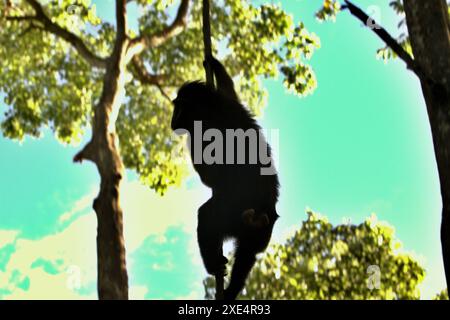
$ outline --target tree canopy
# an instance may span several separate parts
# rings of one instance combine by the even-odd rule
[[[93,107],[100,98],[105,60],[112,52],[116,31],[115,23],[103,20],[89,0],[55,0],[49,1],[17,0],[0,3],[0,10],[6,14],[1,18],[0,39],[2,45],[0,49],[0,91],[6,93],[5,102],[8,107],[1,125],[4,136],[21,141],[26,136],[40,137],[44,128],[50,128],[62,143],[77,143],[90,128],[93,116]],[[126,167],[136,171],[145,183],[161,193],[170,185],[179,183],[185,170],[183,166],[174,161],[171,151],[178,141],[171,138],[170,126],[171,104],[168,98],[183,82],[203,78],[201,24],[201,1],[192,1],[186,29],[179,34],[142,52],[128,67],[126,91],[116,124],[122,157]],[[313,91],[316,86],[314,71],[306,62],[319,46],[319,39],[312,33],[308,32],[302,23],[295,24],[292,16],[284,12],[280,6],[271,4],[253,5],[249,1],[235,0],[211,2],[213,49],[224,53],[220,57],[237,81],[237,87],[243,101],[254,113],[258,113],[266,103],[266,92],[260,81],[262,77],[284,76],[286,88],[297,94],[305,95]],[[169,26],[177,12],[179,0],[137,0],[132,2],[139,7],[138,30],[128,30],[128,35],[134,39],[149,38]]]
[[[308,212],[308,219],[282,244],[273,244],[258,261],[247,280],[246,288],[239,298],[244,299],[398,299],[417,299],[421,296],[418,287],[425,275],[425,270],[413,257],[402,251],[401,242],[395,238],[394,229],[385,223],[378,222],[374,215],[359,225],[349,224],[332,225],[326,218],[312,212]],[[214,294],[214,279],[210,277],[204,280],[206,298],[212,298]]]

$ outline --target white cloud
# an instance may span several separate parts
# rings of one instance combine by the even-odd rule
[[[205,293],[204,288],[199,286],[199,287],[192,291],[188,294],[183,296],[179,296],[174,300],[203,300],[205,295]]]
[[[4,299],[11,300],[66,300],[84,300],[89,299],[93,300],[97,298],[96,292],[94,292],[88,295],[82,295],[68,288],[65,284],[67,280],[67,275],[63,273],[52,275],[46,272],[42,269],[34,269],[26,271],[30,281],[30,286],[28,290],[23,290],[19,288],[12,288],[12,293],[3,297]]]
[[[9,243],[15,243],[15,249],[6,265],[5,270],[0,272],[0,289],[5,289],[10,292],[1,298],[6,299],[93,299],[97,298],[96,289],[96,229],[97,223],[95,214],[90,207],[96,193],[91,192],[74,203],[73,208],[59,217],[60,226],[62,230],[39,239],[28,239],[21,237],[19,231],[12,231],[0,230],[0,248]],[[167,241],[164,236],[165,231],[172,226],[179,226],[188,232],[194,234],[197,220],[197,209],[208,197],[208,192],[201,188],[187,189],[189,188],[172,189],[163,197],[156,194],[147,187],[143,186],[137,181],[123,183],[121,191],[121,200],[124,213],[124,231],[128,257],[151,235],[156,235],[161,242]],[[143,299],[148,291],[146,286],[130,286],[130,299]],[[70,285],[74,267],[79,269],[81,291]],[[50,270],[41,264],[32,266],[38,259],[49,265]],[[132,263],[128,258],[128,266]]]
[[[129,289],[129,298],[132,300],[145,300],[145,296],[148,292],[148,287],[144,286],[131,286]]]
[[[96,261],[95,238],[96,221],[94,215],[85,215],[78,219],[61,232],[35,240],[17,238],[15,245],[15,252],[11,255],[4,272],[0,272],[0,288],[8,290],[11,294],[4,296],[5,299],[70,299],[89,298],[89,296],[82,296],[68,285],[68,280],[71,275],[66,272],[70,266],[78,266],[80,270],[80,282],[82,287],[91,284],[96,278]],[[17,273],[22,280],[29,279],[29,288],[21,289],[17,282],[12,281]],[[43,266],[32,266],[37,259],[42,259],[55,270],[44,270]]]
[[[13,230],[0,230],[0,249],[5,246],[14,242],[17,237],[19,233],[19,231]]]
[[[61,224],[68,222],[74,218],[79,214],[85,210],[91,207],[92,207],[92,202],[96,194],[96,191],[92,190],[94,191],[91,192],[87,195],[82,197],[80,200],[76,201],[71,210],[60,215],[59,218],[58,222]]]
[[[196,230],[197,218],[197,211],[199,206],[208,199],[208,192],[203,188],[187,189],[189,188],[171,189],[162,197],[150,190],[136,181],[132,182],[124,182],[122,189],[122,206],[124,213],[124,232],[127,249],[131,252],[138,248],[149,235],[163,235],[166,230],[171,226],[179,226],[192,235]]]

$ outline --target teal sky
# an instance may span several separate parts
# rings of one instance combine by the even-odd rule
[[[301,99],[286,92],[280,80],[264,80],[269,93],[269,102],[260,123],[267,129],[280,129],[278,166],[282,188],[278,211],[282,217],[276,224],[275,240],[281,240],[284,234],[305,219],[305,209],[310,208],[325,215],[334,223],[340,223],[347,217],[357,224],[373,213],[395,227],[397,237],[403,242],[405,250],[413,252],[428,270],[423,289],[424,297],[430,297],[445,287],[439,242],[440,202],[438,182],[428,121],[419,83],[413,74],[407,71],[403,63],[396,60],[385,63],[375,58],[376,50],[383,45],[377,37],[347,13],[341,13],[335,23],[318,23],[314,17],[320,1],[302,0],[282,0],[283,8],[305,23],[308,30],[316,33],[321,38],[321,46],[310,62],[317,75],[318,87],[313,95]],[[83,271],[95,266],[95,259],[86,265],[65,253],[59,258],[60,250],[36,252],[25,268],[18,261],[28,261],[20,251],[59,237],[75,226],[81,230],[80,237],[95,248],[95,220],[90,209],[90,201],[97,190],[98,176],[92,164],[75,165],[70,161],[79,147],[65,147],[57,143],[49,131],[39,140],[27,139],[21,144],[0,137],[0,166],[3,170],[0,183],[0,297],[34,297],[47,290],[36,277],[65,275],[62,259],[75,261]],[[129,225],[133,245],[128,246],[129,279],[141,297],[152,298],[202,297],[201,279],[205,275],[195,248],[195,209],[209,193],[194,176],[180,189],[172,190],[168,198],[159,198],[149,191],[143,191],[141,199],[134,193],[125,194],[124,202],[144,215],[149,221],[161,219],[161,228],[157,230],[139,230],[137,215],[125,210],[138,223]],[[387,5],[389,1],[362,1],[356,1],[363,9],[375,4],[380,8],[381,24],[397,36],[398,18]],[[77,293],[82,297],[95,295],[95,277],[89,276]],[[97,0],[98,14],[110,20],[114,13],[111,2]],[[161,207],[187,211],[186,206],[190,208],[178,222],[171,212],[162,212]],[[131,190],[141,190],[131,172],[127,184]],[[172,200],[186,198],[189,203],[176,206]],[[130,10],[130,20],[136,16],[136,10]],[[6,107],[2,104],[0,108],[2,114]],[[35,268],[43,269],[38,275]]]

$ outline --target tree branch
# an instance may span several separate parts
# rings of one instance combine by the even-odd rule
[[[401,46],[390,34],[375,21],[371,18],[363,11],[358,7],[348,0],[344,0],[346,4],[342,6],[342,9],[348,9],[352,15],[359,19],[364,25],[368,27],[389,47],[396,53],[399,58],[403,60],[406,64],[408,69],[412,70],[419,78],[424,79],[429,79],[429,77],[427,76],[416,62]],[[372,21],[371,26],[367,25],[369,21]]]
[[[157,47],[161,45],[171,38],[181,33],[185,28],[187,24],[187,18],[189,6],[189,0],[181,0],[181,3],[178,9],[177,15],[173,22],[168,26],[162,30],[152,35],[142,35],[132,40],[130,44],[132,48],[134,55],[136,55],[140,53],[147,48],[153,48]]]
[[[37,20],[37,18],[36,16],[32,16],[28,15],[26,16],[6,16],[6,20],[11,21],[30,21]]]
[[[31,21],[29,26],[22,32],[19,35],[19,37],[23,37],[24,36],[29,32],[35,29],[41,30],[45,32],[45,30],[41,27],[37,25],[34,24],[33,21]]]
[[[33,8],[35,12],[35,16],[32,17],[33,19],[42,23],[45,30],[61,38],[70,43],[83,58],[89,63],[93,66],[100,68],[105,68],[106,64],[106,59],[98,56],[91,52],[85,44],[82,39],[73,33],[63,28],[49,19],[45,13],[43,8],[41,4],[36,0],[26,0],[27,3]]]
[[[144,65],[144,64],[141,59],[137,56],[136,56],[132,58],[132,63],[138,77],[141,82],[141,83],[151,85],[157,85],[167,77],[164,75],[154,75],[149,73]]]
[[[116,41],[118,41],[122,43],[126,38],[127,27],[127,23],[126,10],[127,0],[116,0],[116,20],[117,28]]]
[[[172,100],[168,94],[164,91],[163,87],[159,84],[156,85],[160,92],[163,96],[163,97],[167,99],[170,104],[172,104]]]
[[[172,102],[172,100],[169,96],[164,90],[161,84],[167,77],[164,75],[154,75],[149,73],[144,65],[142,61],[138,56],[134,56],[132,62],[133,67],[137,76],[137,77],[142,84],[152,85],[157,87],[161,93],[168,101]]]

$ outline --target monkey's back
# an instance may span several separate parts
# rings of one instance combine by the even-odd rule
[[[223,96],[217,99],[219,103],[211,107],[214,117],[210,117],[203,125],[203,130],[212,129],[219,130],[223,138],[222,149],[222,163],[207,164],[203,161],[193,165],[203,183],[211,188],[214,194],[222,194],[232,201],[236,201],[237,205],[245,209],[252,208],[259,210],[272,210],[276,216],[275,208],[279,194],[279,183],[278,176],[273,165],[273,161],[271,149],[262,133],[261,128],[243,105],[238,102]],[[231,137],[229,130],[243,134],[247,133],[256,134],[256,140],[244,139],[246,147],[238,146],[239,139],[233,136],[234,142],[228,141]],[[202,155],[208,145],[202,142]],[[242,162],[242,151],[245,151],[244,163],[240,163],[238,159]],[[194,157],[194,146],[191,150],[191,156]],[[250,151],[257,154],[250,155]],[[234,148],[228,149],[231,144]],[[264,159],[260,158],[264,154]]]

